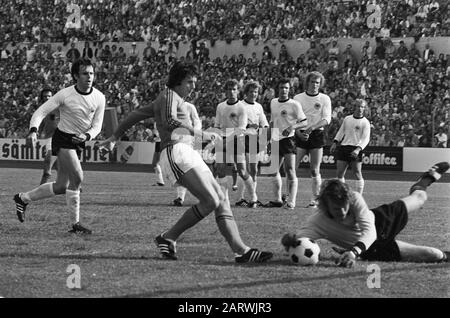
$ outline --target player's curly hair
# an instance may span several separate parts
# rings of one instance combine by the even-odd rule
[[[260,89],[260,84],[256,81],[249,81],[244,85],[243,92],[245,94],[246,94],[252,89],[258,89],[258,93]]]
[[[326,211],[327,207],[325,201],[327,199],[337,203],[345,205],[345,204],[349,203],[352,197],[352,192],[347,184],[343,182],[338,179],[330,179],[323,182],[321,186],[320,192],[318,198],[318,206],[322,211]]]
[[[323,74],[317,71],[312,71],[306,75],[305,80],[304,87],[307,88],[308,86],[309,81],[310,83],[311,78],[319,78],[320,80],[320,88],[323,88],[325,84],[325,79],[323,75]]]
[[[181,84],[182,81],[186,78],[190,76],[197,76],[197,68],[193,64],[182,62],[176,62],[171,68],[169,72],[168,80],[166,86],[172,89],[177,86]]]
[[[235,79],[229,79],[225,82],[224,87],[225,91],[226,89],[231,88],[237,86],[239,90],[240,89],[240,85],[238,81]]]

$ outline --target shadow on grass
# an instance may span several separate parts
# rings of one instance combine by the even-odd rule
[[[154,256],[150,257],[146,256],[129,256],[123,255],[97,254],[86,254],[70,253],[65,254],[35,253],[21,253],[7,252],[5,253],[0,253],[0,258],[34,258],[57,259],[69,259],[92,260],[98,259],[113,260],[156,260],[167,261],[159,257]]]
[[[259,280],[248,282],[217,284],[206,286],[195,286],[176,289],[158,290],[144,293],[116,296],[119,298],[160,298],[172,294],[182,294],[195,293],[207,291],[212,291],[216,289],[237,288],[245,288],[262,286],[299,283],[303,283],[319,281],[327,281],[337,279],[343,279],[367,276],[367,271],[351,271],[353,272],[335,273],[313,277],[305,277],[299,278],[293,277]],[[450,267],[450,264],[446,263],[422,264],[414,268],[427,269],[436,269]],[[278,261],[261,264],[248,264],[240,265],[232,263],[235,266],[252,266],[271,265],[275,263],[286,265],[286,261]],[[410,268],[392,268],[383,270],[384,273],[390,273],[401,272]],[[336,266],[323,266],[326,267],[332,267],[338,269]],[[221,264],[222,266],[227,264]]]
[[[148,202],[116,201],[100,202],[86,201],[82,201],[82,205],[85,206],[99,206],[122,207],[145,207],[143,208],[152,207],[167,207],[178,208],[173,205],[169,203],[154,203]],[[45,204],[50,205],[63,206],[64,203],[56,201],[54,201],[48,200],[50,201],[45,201]],[[184,207],[188,209],[188,206]]]

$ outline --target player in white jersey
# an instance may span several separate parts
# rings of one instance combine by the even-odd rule
[[[155,242],[163,258],[176,260],[176,240],[187,230],[197,224],[204,218],[214,211],[218,228],[235,254],[236,263],[264,262],[273,257],[272,253],[248,247],[242,240],[227,197],[224,193],[225,188],[221,188],[201,156],[192,145],[192,136],[199,137],[205,140],[220,140],[220,136],[216,133],[196,130],[192,126],[184,99],[194,90],[197,79],[195,66],[181,62],[177,62],[170,68],[167,86],[158,96],[151,106],[146,107],[134,111],[121,123],[112,136],[98,145],[112,150],[115,142],[126,130],[136,123],[147,118],[154,117],[161,137],[161,167],[165,178],[175,184],[180,184],[184,186],[199,200],[197,204],[188,209],[172,227],[155,238]]]
[[[189,114],[190,121],[193,128],[200,131],[202,128],[202,123],[198,115],[197,110],[194,104],[187,102],[185,102],[187,111]],[[178,187],[177,185],[177,198],[172,202],[176,206],[182,206],[184,202],[187,189],[183,186],[179,185]],[[193,138],[192,143],[194,143],[195,142]],[[197,150],[201,151],[201,148]]]
[[[308,126],[304,129],[298,130],[296,133],[297,157],[296,168],[298,166],[303,157],[308,153],[310,157],[310,170],[312,181],[312,198],[308,206],[317,207],[317,202],[316,198],[319,193],[320,187],[322,181],[320,171],[320,167],[323,155],[323,148],[325,144],[324,135],[324,127],[330,123],[331,119],[331,101],[328,95],[324,94],[318,91],[324,86],[325,79],[321,73],[315,71],[307,74],[305,81],[305,92],[295,95],[294,99],[300,102],[307,117],[308,121]]]
[[[256,194],[257,182],[257,175],[258,155],[259,153],[265,145],[259,145],[259,134],[266,132],[262,129],[260,132],[260,128],[268,128],[269,126],[268,122],[261,104],[256,101],[258,97],[260,88],[259,84],[254,81],[250,81],[245,84],[243,91],[245,98],[241,101],[247,114],[247,118],[248,122],[245,134],[245,147],[246,161],[248,165],[248,171],[253,181],[254,191]],[[245,191],[246,187],[242,184],[239,187],[241,191],[240,196],[240,200],[236,202],[236,206],[248,206],[253,207],[262,205],[260,201],[248,202],[245,198]],[[242,181],[241,177],[239,180]]]
[[[221,131],[223,136],[223,140],[222,147],[216,147],[216,165],[218,180],[219,184],[228,190],[229,177],[226,174],[226,168],[227,164],[235,164],[238,174],[242,179],[246,188],[251,196],[250,207],[257,207],[257,197],[252,178],[247,171],[246,165],[245,148],[245,138],[244,133],[248,123],[247,113],[243,103],[238,99],[239,89],[239,85],[238,81],[234,79],[230,79],[225,84],[226,101],[219,103],[216,110],[215,127]],[[225,191],[226,196],[229,191]]]
[[[406,225],[410,214],[421,210],[427,199],[426,188],[439,179],[449,168],[449,162],[441,162],[436,164],[423,174],[415,184],[410,188],[409,195],[404,197],[389,204],[385,204],[373,209],[369,209],[364,199],[360,193],[350,190],[349,186],[337,179],[326,180],[323,184],[318,199],[319,203],[318,210],[303,223],[296,234],[286,234],[282,239],[282,244],[287,248],[296,244],[296,239],[300,237],[307,237],[314,240],[321,239],[326,239],[339,246],[332,248],[341,255],[336,258],[336,264],[343,267],[352,267],[359,256],[362,260],[377,261],[436,262],[448,262],[450,252],[445,252],[433,247],[415,245],[398,240],[396,237]]]
[[[152,164],[154,168],[155,172],[157,176],[157,182],[152,186],[164,186],[165,184],[160,165],[161,147],[160,145],[161,141],[158,130],[157,131],[156,123],[154,123],[154,130],[153,128],[155,146],[154,151],[153,159],[152,160]]]
[[[353,115],[346,116],[335,137],[332,145],[330,149],[330,153],[336,153],[337,165],[337,178],[343,182],[345,182],[345,174],[349,165],[353,171],[356,178],[356,191],[362,194],[364,187],[364,181],[361,170],[362,168],[362,152],[368,144],[370,140],[370,123],[367,118],[364,117],[364,112],[367,105],[366,101],[362,99],[356,99],[354,102],[354,111]]]
[[[85,146],[85,142],[94,138],[101,132],[105,107],[105,96],[100,91],[93,87],[94,77],[94,67],[89,59],[79,59],[71,66],[71,74],[76,84],[61,90],[36,110],[31,119],[30,126],[30,132],[27,138],[28,142],[34,145],[37,139],[37,129],[46,115],[58,109],[60,113],[60,121],[52,139],[52,149],[53,155],[57,156],[58,166],[56,182],[45,183],[28,192],[19,193],[14,196],[17,216],[22,223],[25,218],[25,209],[30,202],[52,197],[56,195],[65,194],[67,205],[71,214],[72,226],[70,232],[79,232],[88,234],[92,231],[80,224],[80,186],[83,180],[83,172],[80,162],[81,151]]]
[[[264,206],[269,207],[283,207],[282,196],[282,180],[279,170],[284,161],[284,168],[286,173],[289,196],[283,206],[287,209],[295,209],[298,184],[295,165],[296,157],[295,130],[306,127],[308,123],[305,115],[302,109],[302,105],[289,97],[290,87],[290,79],[281,79],[278,85],[279,97],[272,99],[270,104],[271,112],[271,125],[272,129],[271,138],[271,160],[279,160],[278,168],[275,174],[274,185],[274,193],[276,197],[275,201],[270,201]],[[278,147],[278,153],[275,153],[277,147],[273,147],[275,143]]]
[[[59,115],[58,111],[55,111],[46,116],[41,125],[39,130],[40,134],[40,138],[46,141],[46,152],[44,160],[43,173],[40,181],[40,185],[48,182],[48,181],[51,176],[52,168],[56,161],[56,156],[52,155],[51,143],[51,139],[59,121]],[[48,100],[53,96],[52,90],[48,88],[44,88],[40,94],[40,102],[44,103]]]

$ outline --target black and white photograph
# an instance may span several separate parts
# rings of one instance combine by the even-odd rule
[[[450,298],[450,3],[446,0],[0,0],[0,305],[10,299],[150,298],[154,310],[172,314],[265,316],[298,311],[301,302],[316,299],[435,299]]]

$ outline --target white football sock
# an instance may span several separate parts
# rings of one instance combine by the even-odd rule
[[[273,189],[275,198],[275,201],[281,202],[282,200],[282,181],[280,173],[277,173],[273,180],[272,181],[273,185]]]
[[[181,186],[177,186],[177,197],[182,199],[183,203],[184,201],[187,190],[185,187]]]
[[[157,175],[158,181],[159,183],[163,183],[164,185],[164,182],[161,168],[159,164],[156,164],[155,167],[155,172]]]
[[[240,199],[244,199],[245,198],[246,188],[244,184],[244,182],[242,178],[240,177],[238,177],[237,185],[240,192]]]
[[[294,206],[296,205],[296,199],[298,187],[298,178],[294,178],[293,180],[287,180],[289,195],[288,201],[287,202]]]
[[[253,181],[251,177],[249,175],[248,178],[245,180],[242,181],[244,182],[247,192],[249,192],[251,198],[251,202],[253,202],[257,201],[257,197],[255,192],[254,189]]]
[[[69,212],[71,216],[71,220],[73,224],[79,222],[80,214],[80,191],[78,190],[71,190],[67,189],[66,192],[66,202],[69,209]]]
[[[322,181],[321,175],[320,174],[312,178],[312,193],[315,200],[318,196],[320,191],[320,188]]]

